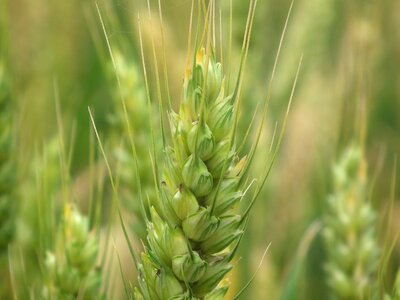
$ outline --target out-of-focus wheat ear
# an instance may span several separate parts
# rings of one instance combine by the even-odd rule
[[[326,269],[327,281],[333,295],[340,298],[357,299],[363,299],[371,297],[377,291],[377,277],[380,248],[376,237],[376,214],[368,198],[367,164],[362,148],[355,143],[347,147],[333,169],[334,192],[327,200],[327,209],[325,216],[323,234],[325,240],[327,255]]]
[[[96,263],[99,250],[99,244],[94,232],[90,230],[88,218],[79,213],[76,207],[70,203],[64,204],[64,212],[61,224],[57,231],[55,246],[45,252],[44,265],[44,270],[45,282],[40,294],[43,299],[61,299],[75,297],[86,299],[104,299],[101,290],[101,269],[96,267]]]

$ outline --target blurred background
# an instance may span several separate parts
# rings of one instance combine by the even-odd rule
[[[100,240],[108,240],[102,236],[112,235],[112,242],[102,244],[105,260],[110,269],[110,299],[124,299],[124,293],[116,253],[123,259],[123,274],[135,281],[134,269],[120,224],[114,220],[112,193],[108,177],[88,113],[89,106],[107,154],[111,157],[113,173],[119,178],[124,213],[136,248],[140,248],[144,232],[137,213],[138,206],[135,202],[135,181],[127,148],[120,97],[128,99],[128,111],[140,157],[143,157],[142,182],[145,188],[153,183],[148,160],[149,140],[147,101],[142,62],[147,66],[150,95],[157,96],[156,72],[152,46],[153,38],[160,71],[166,66],[168,73],[168,85],[174,109],[179,105],[186,55],[191,5],[191,0],[176,0],[162,1],[162,21],[159,16],[158,1],[151,0],[152,21],[145,1],[101,0],[97,3],[115,59],[113,67],[95,1],[1,0],[1,75],[7,78],[14,125],[16,173],[18,178],[18,219],[15,239],[25,245],[35,242],[35,217],[30,216],[38,198],[47,197],[56,204],[63,185],[63,174],[67,173],[72,196],[82,212],[89,215],[93,227],[99,227]],[[277,159],[265,188],[253,211],[249,228],[241,247],[237,267],[229,276],[232,282],[231,297],[246,284],[256,270],[266,247],[271,243],[268,253],[250,288],[243,294],[242,299],[325,299],[328,292],[324,276],[324,246],[317,228],[326,207],[326,198],[332,191],[331,167],[344,148],[364,133],[372,205],[379,215],[377,226],[379,234],[391,227],[389,239],[395,240],[400,223],[396,217],[387,225],[387,218],[394,169],[400,171],[395,161],[400,145],[400,0],[296,0],[292,9],[271,90],[272,95],[266,131],[270,133],[261,139],[259,160],[268,152],[275,123],[281,122],[285,114],[299,61],[304,57],[284,137]],[[242,93],[241,135],[243,136],[256,106],[264,100],[291,1],[259,0],[256,11]],[[230,70],[234,81],[241,50],[249,4],[248,0],[217,1],[217,26],[221,25],[224,57],[230,55],[232,63],[224,69]],[[393,253],[388,271],[388,284],[392,283],[400,258],[399,243]],[[65,148],[68,171],[59,169],[59,149],[60,127]],[[394,194],[396,199],[391,214],[400,216],[399,183]],[[144,58],[140,55],[139,22],[141,27]],[[229,46],[230,16],[232,14],[232,42]],[[254,175],[263,171],[255,163]],[[116,71],[120,76],[121,91],[115,76]],[[382,245],[386,235],[378,234]],[[166,86],[162,83],[162,95],[166,94]],[[165,35],[161,39],[160,25]]]

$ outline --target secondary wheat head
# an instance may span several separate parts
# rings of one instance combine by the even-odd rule
[[[103,298],[100,292],[101,282],[101,269],[96,267],[96,261],[99,249],[98,240],[94,233],[90,232],[88,218],[80,213],[72,204],[65,204],[63,220],[56,237],[56,244],[54,249],[50,249],[46,252],[44,260],[44,284],[41,296],[45,299],[101,299]]]
[[[325,217],[324,235],[328,260],[326,269],[329,286],[334,299],[368,299],[374,290],[374,286],[378,263],[378,248],[375,227],[376,215],[368,200],[367,189],[367,164],[360,146],[353,144],[347,148],[333,169],[334,192],[328,199],[328,210]]]

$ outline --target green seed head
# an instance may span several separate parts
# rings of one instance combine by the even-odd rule
[[[58,243],[53,251],[47,251],[44,260],[44,265],[45,277],[48,279],[43,289],[43,295],[47,295],[45,299],[53,299],[54,297],[62,299],[69,299],[80,292],[84,299],[103,299],[100,292],[101,280],[101,273],[96,267],[96,262],[99,246],[96,238],[89,231],[88,219],[79,213],[75,207],[70,204],[66,204],[64,208],[64,216],[62,225],[57,238]]]
[[[217,63],[213,54],[209,54],[203,49],[199,49],[192,69],[188,68],[185,75],[183,96],[178,113],[170,112],[169,117],[172,139],[172,146],[166,146],[159,201],[156,212],[151,209],[151,221],[147,224],[149,246],[142,257],[139,278],[141,292],[137,299],[206,299],[218,300],[223,298],[227,290],[227,283],[220,283],[232,267],[228,261],[233,257],[232,252],[243,232],[242,217],[234,210],[243,195],[240,176],[247,159],[238,159],[231,131],[234,119],[234,98],[225,96],[225,91],[221,65]],[[160,287],[164,287],[164,281],[168,281],[172,290],[163,292]]]
[[[369,297],[369,291],[374,284],[379,252],[375,231],[375,224],[376,216],[367,198],[366,164],[360,147],[352,144],[344,153],[333,169],[334,193],[327,199],[328,208],[325,218],[325,224],[323,232],[328,256],[328,263],[326,269],[328,277],[328,283],[334,295],[340,299],[364,299]]]
[[[66,205],[64,215],[65,220],[64,225],[66,244],[65,242],[66,254],[72,265],[76,266],[80,271],[80,272],[84,274],[88,273],[95,264],[98,253],[98,245],[97,240],[93,238],[89,238],[89,230],[88,219],[77,212],[75,208],[69,205]]]

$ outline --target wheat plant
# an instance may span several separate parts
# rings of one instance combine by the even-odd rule
[[[367,164],[361,147],[354,144],[347,148],[333,169],[334,192],[328,199],[328,210],[325,217],[324,235],[328,260],[326,268],[330,290],[334,299],[369,299],[376,290],[376,277],[378,262],[379,247],[378,246],[375,227],[376,215],[368,199],[367,190]]]

